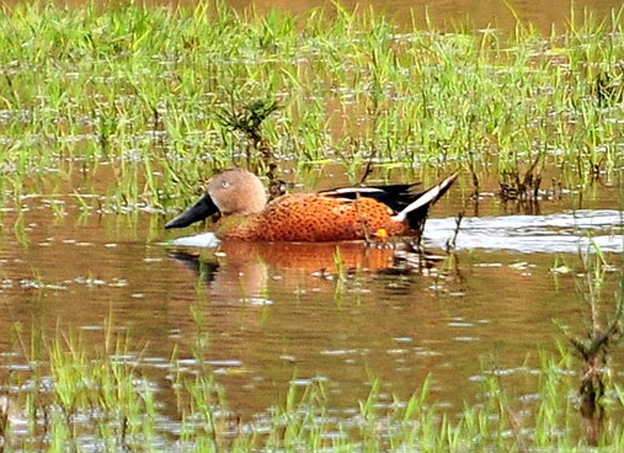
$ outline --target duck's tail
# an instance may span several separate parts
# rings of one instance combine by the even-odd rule
[[[415,230],[420,230],[427,216],[429,208],[448,191],[458,176],[459,172],[457,171],[436,185],[423,192],[412,202],[391,218],[397,221],[403,222],[407,220],[411,228]]]

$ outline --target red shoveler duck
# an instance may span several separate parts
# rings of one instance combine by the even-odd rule
[[[262,182],[253,174],[243,169],[233,168],[216,175],[209,181],[206,194],[193,206],[166,224],[165,229],[186,227],[219,212],[221,217],[216,226],[216,235],[223,240],[314,242],[341,241],[416,235],[421,231],[429,209],[450,188],[457,176],[457,171],[436,185],[424,191],[419,190],[419,184],[401,184],[364,187],[347,187],[313,193],[284,195],[269,202]]]

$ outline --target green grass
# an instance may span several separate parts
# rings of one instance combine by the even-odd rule
[[[339,8],[334,16],[312,10],[301,18],[280,12],[244,17],[224,6],[202,3],[194,8],[166,9],[129,6],[103,9],[90,5],[74,8],[24,3],[4,10],[0,18],[0,168],[5,176],[0,203],[19,196],[42,171],[45,178],[64,177],[86,169],[89,175],[104,163],[114,168],[114,184],[96,193],[104,205],[116,209],[146,206],[169,209],[189,201],[199,185],[216,168],[247,163],[248,137],[223,123],[224,112],[234,113],[254,102],[278,102],[279,109],[263,122],[261,132],[276,161],[298,169],[330,162],[340,163],[355,179],[367,162],[406,169],[466,166],[479,179],[494,166],[502,184],[517,190],[527,172],[538,178],[544,168],[551,168],[566,188],[589,184],[595,175],[622,167],[622,94],[624,47],[620,11],[598,24],[590,15],[572,22],[581,24],[543,36],[522,23],[508,35],[497,31],[444,33],[431,29],[404,30],[372,12],[353,14]],[[262,167],[263,152],[251,156],[250,166]],[[527,180],[533,190],[538,183]]]
[[[225,396],[208,368],[199,373],[184,372],[177,364],[175,350],[172,356],[167,381],[152,382],[142,361],[141,352],[125,334],[116,334],[110,323],[103,331],[100,347],[86,346],[78,333],[57,331],[51,338],[37,331],[22,340],[22,351],[31,368],[14,373],[2,388],[9,402],[9,417],[0,416],[0,436],[7,451],[90,451],[95,447],[103,451],[217,451],[240,452],[263,451],[398,451],[452,452],[523,451],[585,451],[589,448],[583,421],[578,412],[576,393],[577,376],[571,356],[561,348],[558,356],[541,355],[537,368],[525,367],[528,381],[534,383],[528,393],[518,395],[495,368],[485,372],[480,392],[459,411],[444,410],[436,405],[430,393],[431,379],[426,379],[408,400],[381,398],[381,382],[372,379],[369,397],[352,405],[358,410],[342,415],[331,409],[329,394],[321,382],[302,387],[293,383],[282,401],[261,417],[249,420],[241,419],[226,406]],[[624,407],[624,389],[608,380],[605,395],[607,418],[595,452],[621,451],[624,446],[624,429],[619,421]],[[166,395],[174,397],[174,403],[162,404]]]

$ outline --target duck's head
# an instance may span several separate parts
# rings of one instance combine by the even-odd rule
[[[202,220],[218,212],[225,216],[234,215],[250,215],[258,213],[263,210],[267,203],[267,195],[261,182],[254,174],[242,169],[235,168],[223,172],[210,179],[206,194],[190,208],[166,224],[165,229],[185,227]]]

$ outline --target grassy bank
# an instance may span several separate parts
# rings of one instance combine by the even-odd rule
[[[202,3],[193,9],[144,9],[134,6],[101,10],[93,6],[70,8],[25,4],[5,9],[0,17],[0,168],[4,174],[2,198],[20,197],[26,180],[56,177],[70,179],[70,174],[82,172],[89,179],[102,164],[113,166],[116,177],[111,187],[97,190],[98,202],[75,195],[85,207],[145,205],[162,209],[185,203],[212,168],[244,163],[262,167],[267,160],[299,168],[331,162],[340,163],[357,180],[368,161],[382,168],[424,169],[448,165],[465,167],[477,186],[483,172],[495,168],[502,186],[512,190],[538,187],[542,168],[549,167],[564,187],[572,187],[619,168],[622,163],[622,91],[624,48],[620,13],[614,12],[610,20],[597,24],[590,16],[575,19],[576,25],[544,37],[521,23],[510,35],[493,29],[469,33],[441,33],[434,30],[400,30],[384,18],[368,13],[354,14],[338,9],[335,16],[314,11],[298,18],[279,11],[264,17],[242,17],[224,6]],[[260,143],[227,119],[244,117],[255,101],[277,102],[278,108],[260,125]]]

